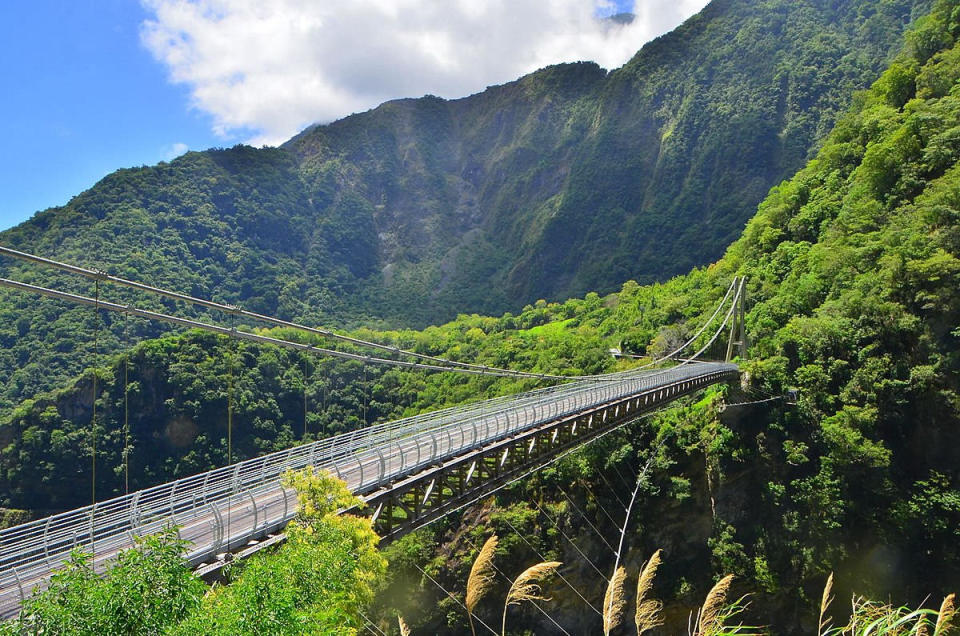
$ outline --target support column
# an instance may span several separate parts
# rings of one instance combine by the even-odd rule
[[[733,357],[735,347],[742,358],[746,357],[747,344],[746,339],[745,323],[746,277],[740,277],[738,287],[735,297],[737,304],[731,314],[731,323],[728,344],[725,361],[729,362]]]

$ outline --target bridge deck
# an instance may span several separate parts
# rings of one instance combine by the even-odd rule
[[[153,533],[170,524],[179,526],[181,536],[190,545],[187,558],[194,565],[212,559],[216,554],[232,551],[283,527],[295,515],[296,494],[279,485],[283,473],[309,466],[324,468],[341,477],[356,495],[388,492],[393,485],[458,457],[468,456],[501,441],[580,413],[641,395],[652,404],[664,404],[695,388],[729,380],[738,372],[735,364],[695,362],[660,371],[617,374],[491,400],[370,427],[274,453],[0,531],[0,619],[15,615],[22,599],[60,567],[75,546],[93,553],[95,566],[101,568],[120,551],[131,546],[135,537]]]

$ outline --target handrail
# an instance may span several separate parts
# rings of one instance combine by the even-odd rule
[[[64,561],[74,546],[95,547],[96,567],[130,544],[132,538],[157,531],[175,519],[190,547],[187,558],[193,560],[211,555],[214,550],[227,549],[264,528],[279,526],[294,516],[293,494],[279,487],[283,473],[313,465],[340,475],[356,494],[368,492],[441,461],[555,419],[628,397],[658,391],[692,379],[720,380],[737,370],[736,365],[723,363],[695,363],[653,372],[638,372],[604,384],[581,381],[447,409],[353,431],[208,471],[24,524],[0,531],[0,610],[6,593],[21,582],[38,580]],[[251,509],[257,513],[254,526],[250,526]],[[232,520],[226,528],[224,517]]]

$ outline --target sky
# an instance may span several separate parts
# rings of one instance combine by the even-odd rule
[[[9,228],[45,208],[63,204],[116,169],[168,161],[188,150],[247,143],[257,146],[279,144],[311,123],[326,122],[369,109],[389,99],[432,94],[447,98],[463,97],[553,63],[592,59],[608,70],[624,64],[645,42],[675,27],[706,5],[704,0],[269,0],[0,0],[0,20],[6,35],[0,42],[0,141],[0,229]],[[636,20],[626,26],[602,18],[622,11],[636,14]]]

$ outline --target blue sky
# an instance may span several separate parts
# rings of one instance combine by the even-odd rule
[[[65,2],[50,0],[30,0],[26,2],[0,2],[0,23],[5,24],[5,37],[0,42],[0,73],[7,97],[0,101],[0,118],[5,151],[0,154],[0,228],[10,227],[43,208],[62,204],[116,168],[153,163],[168,158],[178,143],[198,149],[224,143],[212,134],[209,115],[188,108],[188,89],[167,83],[165,70],[140,43],[139,26],[147,14],[132,0],[108,0]]]
[[[227,10],[210,11],[206,0],[67,0],[10,0],[0,2],[0,23],[7,27],[0,43],[0,79],[5,97],[0,102],[0,130],[5,147],[0,156],[0,230],[22,222],[41,209],[63,204],[115,169],[168,161],[188,148],[195,150],[238,143],[277,144],[312,122],[330,120],[372,107],[390,98],[431,94],[458,98],[554,62],[593,58],[610,69],[621,64],[647,40],[695,13],[707,0],[639,0],[635,8],[633,0],[500,0],[487,0],[481,15],[470,0],[407,0],[405,12],[370,16],[384,4],[366,0],[335,2],[292,0],[231,0]],[[589,16],[633,9],[639,16],[637,24],[612,33],[597,27]],[[356,42],[372,42],[367,51]],[[400,49],[404,55],[383,55]]]
[[[0,24],[5,25],[5,36],[0,42],[0,75],[6,96],[0,103],[4,152],[0,153],[0,228],[10,227],[46,207],[60,205],[117,168],[156,163],[170,156],[176,143],[198,149],[226,143],[212,133],[210,115],[190,108],[188,88],[169,84],[165,70],[140,43],[139,25],[147,16],[139,4],[132,0],[60,1],[52,0],[0,1]]]

